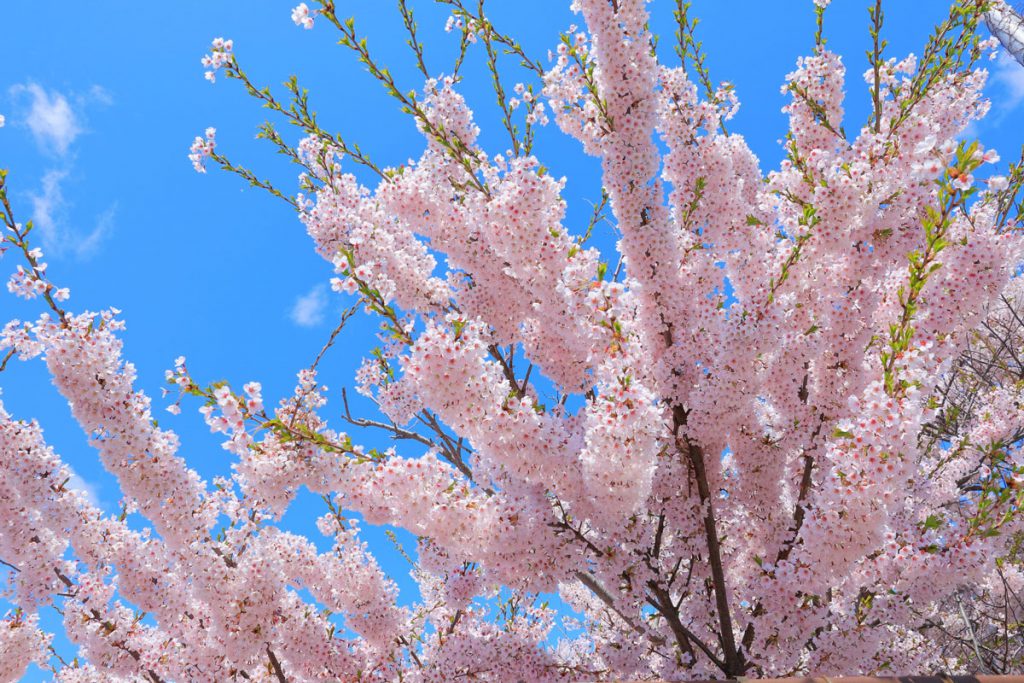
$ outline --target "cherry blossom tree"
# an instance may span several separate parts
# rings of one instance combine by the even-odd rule
[[[848,86],[844,62],[826,46],[827,0],[815,0],[815,47],[784,80],[789,124],[781,167],[767,173],[729,122],[739,104],[732,87],[711,80],[688,5],[676,3],[676,54],[660,62],[645,0],[573,0],[581,21],[542,62],[488,20],[483,1],[446,0],[458,61],[432,72],[408,3],[398,2],[423,88],[406,92],[331,0],[292,11],[298,27],[331,30],[411,117],[425,140],[414,162],[382,168],[346,139],[322,129],[297,78],[281,94],[254,82],[231,40],[216,39],[204,63],[208,80],[232,80],[302,135],[295,146],[270,122],[259,133],[302,170],[294,196],[220,152],[213,128],[194,141],[189,158],[199,172],[214,163],[291,205],[335,275],[331,286],[352,304],[323,349],[326,353],[353,314],[380,320],[380,345],[357,372],[357,389],[379,405],[380,415],[358,416],[320,384],[319,357],[298,376],[294,393],[267,404],[257,380],[238,387],[193,376],[183,357],[167,372],[173,411],[196,409],[234,457],[233,475],[206,482],[190,467],[174,433],[159,426],[122,348],[120,311],[75,312],[8,198],[6,171],[0,178],[5,247],[16,264],[7,289],[41,305],[38,319],[7,321],[0,338],[2,363],[40,359],[125,497],[122,515],[108,516],[69,486],[70,472],[34,420],[0,407],[0,558],[13,611],[0,624],[0,680],[15,680],[34,661],[65,682],[140,680],[555,681],[1020,669],[1020,654],[996,658],[1019,631],[1020,594],[1024,455],[1020,199],[1024,158],[1000,176],[985,170],[1000,158],[963,135],[988,110],[981,59],[996,46],[975,32],[996,1],[957,0],[917,57],[886,56],[881,0],[873,4],[869,69]],[[600,162],[602,189],[590,225],[567,225],[564,180],[550,176],[533,143],[542,125],[555,125]],[[413,570],[420,598],[406,606],[352,516],[405,529],[418,538]],[[488,64],[509,147],[488,151],[460,90],[460,66],[476,54]],[[326,553],[279,521],[303,487],[324,497],[318,529],[334,543]],[[57,605],[80,657],[64,663],[39,625],[39,611]],[[343,431],[354,425],[394,436],[395,450],[366,449]],[[872,101],[869,121],[843,120],[846,89]],[[618,229],[617,254],[601,253],[590,238],[602,219]],[[508,54],[521,64],[522,84],[497,67]],[[376,179],[366,187],[350,172],[359,165]],[[149,522],[140,532],[125,520],[136,513]],[[537,597],[556,591],[562,605]]]

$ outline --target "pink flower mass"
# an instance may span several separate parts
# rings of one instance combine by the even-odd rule
[[[8,291],[38,311],[32,319],[0,319],[0,371],[18,361],[41,363],[123,497],[123,514],[109,515],[73,486],[73,474],[34,419],[0,403],[0,569],[11,610],[0,622],[0,681],[15,681],[34,663],[61,681],[517,681],[686,680],[736,677],[975,672],[1022,632],[1008,611],[1024,607],[1024,365],[1017,359],[1024,342],[1024,240],[1019,221],[1024,158],[998,171],[999,154],[972,140],[969,127],[988,113],[981,62],[991,48],[976,32],[993,2],[958,0],[917,57],[889,58],[876,38],[866,73],[847,82],[845,61],[826,47],[828,0],[805,3],[819,22],[815,45],[784,79],[788,124],[781,167],[765,172],[742,135],[730,130],[740,100],[732,85],[710,80],[686,5],[679,4],[677,57],[659,62],[645,0],[573,0],[578,19],[544,62],[535,60],[483,14],[484,4],[449,0],[448,38],[489,64],[509,148],[489,151],[461,89],[459,69],[428,71],[407,2],[398,3],[423,78],[420,89],[403,90],[333,1],[290,12],[306,39],[330,30],[414,120],[424,142],[406,165],[383,168],[316,122],[295,79],[279,92],[259,87],[243,69],[246,47],[218,37],[202,63],[211,82],[218,71],[302,134],[293,146],[269,123],[259,133],[301,168],[294,197],[229,159],[209,127],[187,154],[197,172],[212,164],[290,204],[331,271],[331,295],[348,306],[335,335],[354,314],[379,322],[379,345],[349,381],[380,408],[377,416],[353,416],[345,393],[329,390],[316,360],[298,375],[293,393],[273,398],[256,379],[239,386],[194,375],[183,357],[166,374],[168,398],[156,402],[137,387],[136,368],[123,354],[125,320],[117,309],[72,311],[57,268],[48,268],[3,173],[0,180]],[[549,174],[537,130],[546,125],[573,139],[600,164],[602,197],[589,226],[569,224],[564,179]],[[198,413],[232,458],[231,476],[203,480],[174,432],[158,425],[165,412]],[[403,528],[418,539],[409,570],[419,594],[410,604],[364,535],[371,524]],[[281,522],[303,489],[321,497],[324,550]],[[60,659],[38,615],[56,605],[77,659]],[[344,428],[379,429],[396,440],[388,451],[366,448]],[[502,82],[494,54],[515,54],[532,80]],[[869,121],[846,120],[846,92],[871,99]],[[604,250],[590,240],[599,219],[615,225],[617,244]],[[1024,667],[1019,650],[999,660],[1007,673]],[[871,15],[876,36],[882,27],[880,2]],[[372,173],[372,184],[357,181],[356,166]]]

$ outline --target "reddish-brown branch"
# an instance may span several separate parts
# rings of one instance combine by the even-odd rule
[[[287,683],[287,679],[284,673],[280,663],[269,644],[267,644],[266,651],[275,676],[280,683]]]
[[[705,507],[704,528],[720,629],[720,638],[724,656],[723,673],[729,676],[741,676],[747,670],[747,665],[741,652],[737,647],[734,635],[726,581],[712,498],[702,448],[687,437],[683,432],[686,421],[686,411],[680,406],[675,406],[673,410],[674,432],[678,449],[688,460],[693,470],[701,503]]]

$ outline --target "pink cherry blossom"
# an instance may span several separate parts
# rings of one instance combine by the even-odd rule
[[[308,30],[313,28],[313,19],[312,14],[305,3],[301,3],[293,9],[291,13],[291,19],[296,25]]]
[[[151,399],[124,351],[125,320],[118,310],[75,311],[6,201],[1,214],[13,255],[7,287],[28,319],[6,319],[0,333],[0,363],[40,362],[122,497],[121,514],[106,514],[73,487],[74,472],[47,442],[42,424],[0,404],[0,558],[12,611],[0,622],[0,681],[18,678],[32,663],[53,668],[55,680],[499,681],[684,680],[770,676],[972,671],[970,643],[991,653],[1020,635],[998,612],[1024,593],[1018,538],[1024,531],[1024,366],[1015,350],[1024,345],[1024,246],[1014,194],[1024,180],[1020,163],[996,176],[978,170],[1000,158],[964,133],[989,110],[979,58],[987,46],[971,33],[986,6],[964,3],[922,57],[871,55],[871,69],[848,82],[847,61],[822,42],[781,79],[787,128],[779,168],[765,170],[735,125],[737,88],[658,57],[646,0],[573,0],[585,27],[570,26],[545,69],[525,59],[537,79],[498,94],[498,107],[512,137],[495,150],[457,75],[442,75],[404,92],[330,1],[292,9],[292,21],[308,30],[317,14],[412,117],[421,140],[408,163],[380,167],[305,112],[252,86],[227,39],[213,40],[207,78],[224,68],[269,109],[304,131],[285,155],[302,166],[297,197],[268,188],[294,209],[338,292],[355,296],[321,354],[302,364],[283,396],[258,380],[202,378],[179,356],[165,373],[163,398]],[[567,206],[568,179],[551,175],[534,129],[549,118],[600,165],[601,193],[591,226],[577,224]],[[322,360],[360,311],[374,320],[350,397]],[[471,3],[460,4],[445,26],[467,50],[517,49]],[[196,453],[153,417],[158,408],[206,425],[227,453]],[[79,660],[64,665],[52,653],[38,614],[56,605]],[[407,531],[408,578],[394,575],[374,539],[381,526]],[[189,159],[199,173],[211,157],[253,184],[256,176],[225,161],[211,127],[191,145]],[[310,523],[324,540],[295,533],[295,500],[312,493],[322,509]],[[587,241],[601,220],[615,227],[615,248]],[[222,457],[226,475],[204,480],[202,458]],[[867,97],[870,121],[850,121],[852,96]],[[373,430],[389,438],[377,449],[364,440]],[[816,0],[811,10],[820,19],[830,3]]]

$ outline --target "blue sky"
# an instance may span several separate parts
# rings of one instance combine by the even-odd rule
[[[294,72],[308,89],[323,126],[357,143],[380,165],[397,165],[419,155],[424,145],[414,126],[342,46],[326,21],[306,32],[290,22],[291,1],[178,0],[169,3],[55,1],[42,10],[38,3],[4,3],[0,16],[4,56],[0,64],[0,167],[9,168],[13,202],[21,220],[35,218],[55,283],[72,288],[71,310],[120,307],[127,322],[126,355],[138,368],[140,384],[162,409],[163,372],[181,354],[199,380],[262,381],[268,405],[293,390],[295,373],[313,360],[349,299],[329,291],[330,266],[315,255],[311,242],[288,206],[211,167],[208,175],[196,175],[186,157],[191,140],[209,125],[218,129],[218,149],[294,193],[296,172],[253,136],[266,114],[231,80],[206,83],[199,61],[216,35],[233,39],[239,60],[255,82],[276,87]],[[734,82],[743,107],[729,128],[746,136],[766,171],[778,165],[785,122],[779,88],[798,57],[813,46],[812,0],[742,1],[696,0],[694,7],[713,80]],[[38,417],[48,438],[102,507],[115,512],[120,497],[114,480],[103,471],[39,363],[15,364],[0,376],[4,404],[18,417]],[[866,68],[867,2],[835,0],[824,21],[829,47],[842,53],[848,69],[847,130],[856,130],[868,114],[869,98],[860,76]],[[970,132],[1001,152],[1003,170],[1024,141],[1024,70],[1006,58],[990,63],[992,114]],[[353,15],[379,61],[389,66],[403,90],[422,87],[394,6],[377,0],[338,0],[338,15]],[[542,59],[574,18],[566,0],[491,0],[490,16],[499,30],[519,37],[527,52]],[[551,125],[539,133],[537,154],[556,176],[568,176],[569,226],[580,232],[601,192],[597,165]],[[885,32],[890,57],[918,51],[948,5],[941,0],[889,2]],[[160,422],[182,435],[182,455],[205,477],[228,472],[231,460],[187,403],[181,416],[163,415]],[[470,53],[461,90],[475,108],[488,151],[503,151],[505,144],[479,47]],[[353,323],[322,365],[321,379],[335,391],[353,384],[354,369],[374,341],[375,321]],[[431,2],[413,0],[431,73],[450,72],[457,38],[442,31],[448,13]],[[288,513],[284,525],[318,537],[312,523],[323,504],[307,495]],[[672,60],[671,1],[653,2],[653,29],[662,36],[662,59]],[[408,570],[380,531],[368,532],[386,567],[403,577]],[[3,319],[36,316],[40,308],[2,293]],[[508,84],[529,78],[511,59],[504,60]],[[368,447],[391,445],[377,435],[360,436]],[[17,263],[10,257],[0,263],[4,280]],[[365,402],[354,402],[357,413],[371,410]],[[338,400],[325,413],[337,420]],[[299,138],[281,126],[292,143]]]

